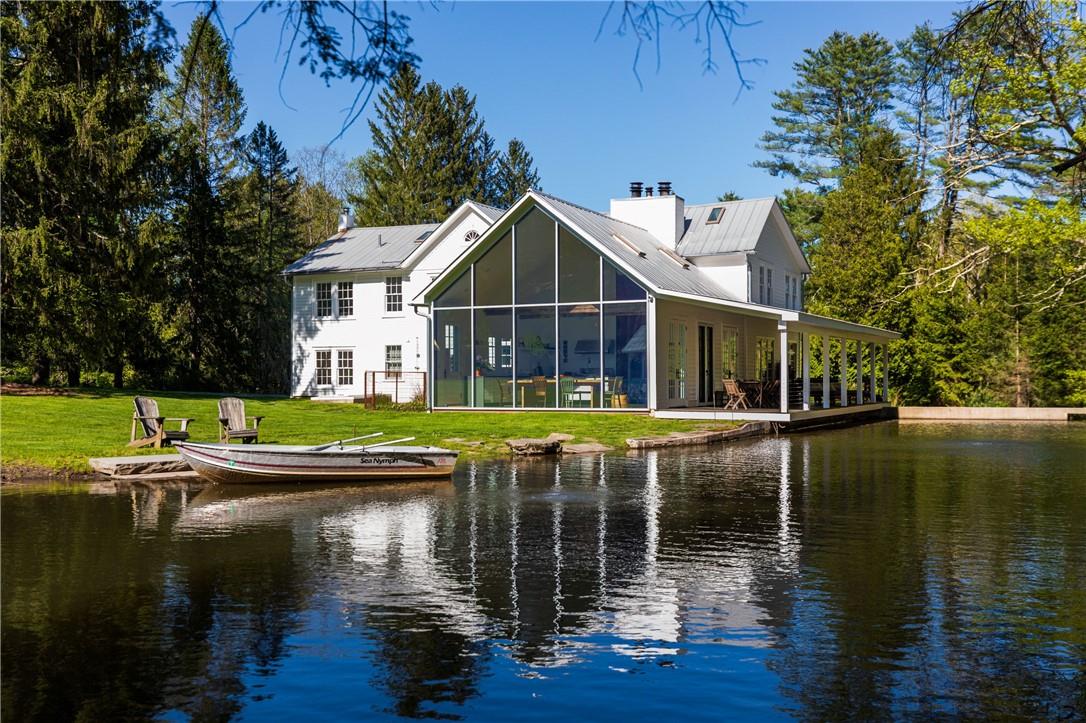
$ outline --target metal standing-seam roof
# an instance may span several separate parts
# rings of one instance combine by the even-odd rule
[[[319,245],[304,256],[286,267],[283,273],[287,275],[351,271],[379,270],[399,268],[410,255],[440,224],[431,223],[425,224],[397,226],[354,228],[341,232]]]
[[[538,191],[531,191],[547,205],[552,206],[553,211],[563,216],[642,277],[659,290],[726,300],[740,301],[691,263],[684,268],[681,258],[677,258],[647,230],[613,218],[599,212],[590,210]],[[631,245],[644,255],[634,251]]]
[[[677,246],[680,254],[691,257],[738,252],[753,251],[772,210],[775,198],[764,198],[685,206],[685,231]],[[723,207],[724,211],[718,223],[706,223],[712,208]]]
[[[489,223],[493,224],[497,219],[505,213],[506,209],[491,206],[477,202],[472,201],[471,204],[479,210]]]

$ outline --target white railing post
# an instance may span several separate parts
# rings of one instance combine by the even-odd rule
[[[830,354],[829,337],[826,333],[821,335],[822,347],[822,364],[823,368],[822,379],[823,388],[822,401],[822,405],[823,409],[830,409]]]
[[[876,357],[877,345],[873,342],[870,343],[870,367],[869,372],[870,386],[871,402],[876,402],[878,397],[877,393],[876,370]]]
[[[802,366],[803,372],[802,376],[803,392],[802,409],[807,412],[810,408],[810,335],[805,332],[802,335],[802,347],[803,359]]]
[[[885,341],[882,345],[882,378],[883,398],[884,402],[889,403],[888,386],[889,371],[888,370],[888,347]]]
[[[783,322],[778,326],[780,341],[780,413],[788,413],[788,336],[787,327]]]
[[[856,398],[856,403],[858,406],[863,404],[863,351],[864,342],[861,340],[857,340],[856,355],[856,377],[857,381]]]
[[[841,382],[840,397],[841,407],[848,407],[847,373],[847,348],[848,340],[844,337],[840,337],[840,370]]]

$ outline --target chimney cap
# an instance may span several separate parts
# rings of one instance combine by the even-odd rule
[[[667,195],[671,195],[671,181],[662,180],[657,183],[659,195],[663,196]]]
[[[648,186],[646,187],[645,188],[645,195],[649,197],[653,196],[653,188],[652,186]]]
[[[629,185],[630,192],[630,196],[636,198],[641,197],[642,193],[642,189],[643,183],[640,181],[631,181]]]

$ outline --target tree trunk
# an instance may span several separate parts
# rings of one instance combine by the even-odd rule
[[[121,389],[123,386],[123,374],[124,366],[122,361],[118,360],[114,362],[113,369],[113,379],[112,384],[115,389]]]
[[[80,374],[81,370],[78,362],[70,362],[65,365],[65,372],[67,379],[67,387],[78,387],[80,384]]]
[[[48,386],[51,373],[51,361],[46,355],[39,355],[34,359],[31,380],[31,384],[38,386]]]

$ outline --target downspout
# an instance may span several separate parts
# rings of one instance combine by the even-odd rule
[[[433,349],[432,316],[430,313],[424,314],[419,313],[420,306],[430,311],[430,306],[424,305],[408,304],[412,306],[415,314],[426,319],[426,334],[425,339],[426,351],[427,407],[427,412],[432,414],[433,406],[433,395],[434,381],[432,372],[433,368]]]

